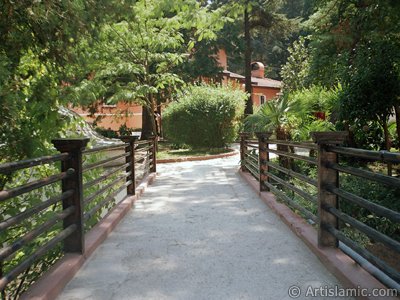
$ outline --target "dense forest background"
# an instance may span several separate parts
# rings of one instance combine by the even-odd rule
[[[229,61],[229,70],[246,76],[246,91],[250,93],[250,61],[262,61],[266,66],[266,76],[284,81],[284,95],[316,86],[330,90],[337,90],[340,94],[333,113],[342,124],[336,129],[350,129],[356,134],[363,129],[368,132],[357,140],[364,139],[365,144],[379,135],[379,144],[389,148],[394,135],[400,136],[399,81],[399,2],[392,0],[271,0],[267,1],[253,0],[173,1],[93,1],[71,0],[60,2],[4,1],[0,4],[0,118],[1,160],[7,161],[37,156],[50,151],[49,137],[65,136],[69,121],[59,115],[58,107],[70,104],[88,107],[94,110],[98,99],[108,104],[122,100],[134,102],[144,107],[142,136],[150,136],[155,130],[153,111],[158,104],[175,100],[177,93],[198,79],[200,75],[214,78],[220,70],[212,56],[221,47],[225,47]],[[245,111],[247,115],[254,112],[249,99]],[[390,128],[389,120],[394,120],[398,123]]]

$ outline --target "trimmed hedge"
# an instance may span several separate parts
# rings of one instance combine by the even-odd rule
[[[183,93],[179,97],[177,101],[170,104],[165,110],[163,116],[163,123],[165,135],[170,142],[180,144],[185,144],[193,148],[218,148],[223,147],[234,141],[237,136],[239,125],[243,116],[246,94],[242,91],[231,87],[203,85],[198,86],[191,86]]]

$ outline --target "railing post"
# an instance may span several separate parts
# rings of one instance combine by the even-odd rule
[[[64,229],[73,224],[77,225],[77,230],[71,235],[64,240],[64,252],[75,252],[83,254],[85,252],[84,243],[83,196],[82,169],[82,152],[89,141],[89,138],[76,138],[74,139],[54,139],[52,142],[57,150],[62,153],[69,152],[69,158],[62,162],[61,169],[62,172],[66,172],[72,168],[75,172],[67,178],[62,180],[62,192],[69,190],[75,190],[72,196],[63,201],[63,208],[64,210],[74,205],[75,209],[74,212],[69,216],[63,220]]]
[[[125,161],[130,164],[126,169],[126,173],[127,172],[131,171],[131,173],[127,178],[126,180],[131,182],[132,183],[127,186],[127,194],[130,195],[135,195],[136,184],[135,179],[135,145],[134,145],[137,138],[136,136],[121,136],[120,139],[125,143],[129,144],[125,149],[125,153],[130,153],[130,155],[126,156]]]
[[[240,133],[240,155],[241,167],[241,171],[245,172],[247,169],[245,165],[245,154],[247,150],[246,141],[246,140],[249,136],[249,133]]]
[[[266,186],[264,182],[267,181],[269,182],[269,176],[265,174],[269,171],[267,164],[265,163],[269,161],[269,152],[267,151],[269,146],[268,140],[270,137],[272,133],[268,132],[263,133],[259,132],[260,133],[256,133],[257,139],[258,137],[259,149],[259,178],[260,192],[265,191],[269,191],[269,188]]]
[[[327,186],[339,187],[339,175],[337,171],[329,167],[330,164],[338,162],[338,154],[329,151],[327,147],[329,145],[338,145],[343,144],[347,136],[347,132],[311,132],[314,141],[318,144],[318,218],[319,225],[318,230],[318,245],[321,247],[338,247],[338,239],[329,232],[326,228],[328,225],[338,229],[339,225],[338,218],[324,209],[327,206],[331,206],[335,208],[339,208],[338,196],[327,191]]]
[[[155,173],[156,171],[156,157],[157,141],[157,136],[153,136],[152,138],[153,146],[151,152],[152,150],[152,164],[150,170],[150,172]]]

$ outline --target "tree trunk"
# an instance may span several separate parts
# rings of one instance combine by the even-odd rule
[[[287,141],[287,134],[284,128],[283,128],[279,126],[276,129],[276,134],[277,140]],[[289,158],[284,156],[279,155],[278,157],[279,163],[282,166],[286,168],[289,168]],[[289,152],[289,147],[285,145],[282,145],[278,144],[277,146],[277,150],[280,151],[287,153]]]
[[[245,90],[249,95],[249,97],[246,102],[245,113],[245,115],[248,115],[253,114],[253,106],[251,94],[252,93],[251,76],[251,55],[252,51],[251,47],[250,24],[248,9],[247,7],[248,1],[246,1],[246,5],[244,13],[244,27],[245,49],[245,69],[244,67],[245,73]]]
[[[158,132],[157,132],[159,137],[163,137],[163,130],[162,123],[161,119],[162,117],[161,113],[162,115],[161,105],[158,105],[156,109],[157,111],[158,117],[157,124],[158,128]]]
[[[386,119],[382,121],[382,125],[384,133],[385,147],[386,150],[389,151],[390,151],[391,146],[390,139],[389,135],[387,118],[384,118]],[[387,170],[388,176],[392,176],[392,165],[391,163],[387,163]]]
[[[147,139],[153,136],[157,136],[155,124],[154,111],[154,104],[152,95],[149,95],[148,99],[149,99],[148,104],[144,106],[142,106],[142,124],[141,139]]]
[[[397,104],[394,106],[395,110],[396,128],[397,136],[398,143],[397,148],[400,149],[400,104]]]
[[[150,115],[148,106],[144,105],[143,107],[142,105],[142,122],[141,139],[146,139],[152,136],[152,132],[153,132],[152,128],[151,113]]]

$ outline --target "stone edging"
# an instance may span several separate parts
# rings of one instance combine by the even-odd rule
[[[302,218],[296,214],[288,207],[282,203],[277,202],[275,196],[269,192],[259,192],[259,182],[252,176],[248,173],[239,170],[238,172],[245,181],[258,193],[260,197],[266,204],[307,246],[318,258],[333,275],[340,281],[344,288],[351,288],[355,289],[366,288],[370,292],[374,289],[388,289],[385,286],[348,256],[339,249],[335,248],[319,248],[317,238],[318,234],[316,230]],[[380,297],[354,297],[357,299],[381,299]],[[388,297],[384,299],[399,299],[395,298]]]
[[[160,163],[174,163],[178,162],[195,161],[201,161],[213,159],[222,158],[233,156],[239,153],[237,150],[231,149],[232,151],[227,153],[211,155],[201,156],[183,157],[179,158],[167,159],[159,159],[157,160],[157,164]]]
[[[50,300],[55,299],[67,284],[74,276],[85,262],[100,244],[104,241],[117,225],[130,210],[133,206],[134,202],[138,200],[148,186],[153,183],[156,177],[156,173],[150,173],[144,180],[135,190],[135,195],[127,197],[122,201],[103,219],[87,233],[85,240],[85,255],[69,253],[65,255],[53,266],[36,282],[29,288],[29,290],[20,297],[21,300],[32,299],[39,300]]]

